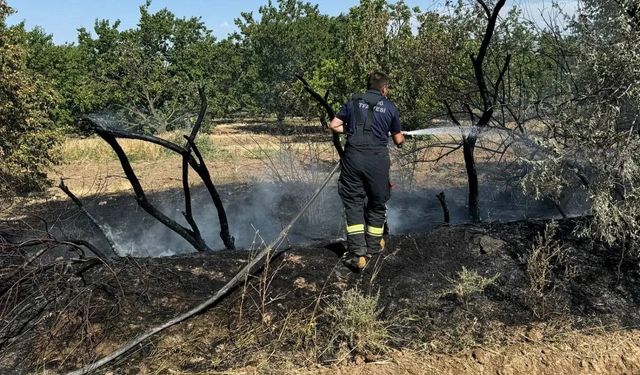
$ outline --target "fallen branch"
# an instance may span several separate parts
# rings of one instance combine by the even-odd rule
[[[119,256],[123,256],[118,247],[109,233],[109,230],[99,223],[97,219],[89,212],[85,208],[83,204],[77,196],[71,192],[69,188],[65,184],[62,178],[58,186],[78,207],[84,215],[88,218],[95,228],[99,230],[110,245],[111,249],[115,255]],[[96,252],[92,249],[91,250],[95,252]]]
[[[58,240],[52,237],[33,239],[27,240],[20,243],[13,243],[9,242],[4,244],[5,249],[21,250],[32,247],[39,246],[46,246],[38,250],[24,261],[23,264],[17,267],[13,270],[3,275],[3,281],[7,282],[7,286],[0,288],[0,297],[2,297],[18,283],[25,281],[24,279],[18,280],[12,285],[9,281],[26,269],[35,261],[48,251],[60,246],[67,246],[79,252],[80,259],[73,259],[70,261],[79,260],[86,260],[85,252],[83,247],[89,249],[96,257],[91,259],[105,262],[109,259],[98,249],[89,242],[82,240]],[[52,267],[56,263],[51,263],[47,265],[38,267],[38,272],[43,272]]]
[[[224,286],[213,296],[187,312],[170,320],[163,324],[152,328],[141,335],[133,339],[115,351],[99,360],[78,370],[70,372],[66,375],[82,375],[97,369],[114,360],[152,336],[170,327],[186,320],[212,306],[224,296],[246,277],[254,268],[264,258],[283,243],[289,232],[310,206],[325,188],[333,176],[339,169],[341,163],[337,163],[314,194],[298,213],[280,233],[277,238],[261,251]]]
[[[36,246],[45,244],[62,245],[71,247],[79,251],[84,255],[84,250],[82,250],[82,246],[88,249],[97,257],[105,260],[109,259],[105,254],[92,244],[90,242],[83,240],[60,240],[53,238],[44,238],[40,239],[34,239],[26,241],[16,244],[10,244],[17,248],[23,248]]]

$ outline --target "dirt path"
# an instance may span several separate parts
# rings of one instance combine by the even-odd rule
[[[558,343],[548,344],[531,342],[512,345],[506,347],[469,349],[455,355],[422,355],[418,353],[400,352],[393,353],[388,361],[339,367],[308,373],[344,375],[394,375],[398,374],[417,375],[464,375],[487,374],[510,375],[567,375],[590,374],[640,374],[640,331],[633,330],[592,335],[579,333],[569,334]]]

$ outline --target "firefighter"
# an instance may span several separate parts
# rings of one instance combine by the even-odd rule
[[[346,217],[347,249],[343,261],[346,265],[360,271],[366,266],[368,256],[382,252],[384,248],[383,236],[386,218],[386,203],[390,196],[390,182],[389,178],[390,160],[387,144],[390,133],[395,144],[400,148],[404,141],[397,108],[387,97],[389,89],[389,79],[385,73],[373,72],[367,77],[367,91],[363,94],[356,94],[346,103],[341,108],[329,125],[330,131],[346,134],[347,138],[339,183],[339,193],[344,206]]]

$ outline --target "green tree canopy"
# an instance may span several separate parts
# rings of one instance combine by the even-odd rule
[[[0,167],[0,195],[13,194],[44,187],[46,183],[46,169],[56,160],[54,150],[60,139],[50,115],[56,109],[60,99],[48,80],[28,68],[28,52],[23,43],[25,37],[23,27],[7,27],[5,20],[12,11],[4,1],[0,1]]]

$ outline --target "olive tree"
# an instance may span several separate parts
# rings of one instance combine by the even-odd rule
[[[533,139],[532,146],[538,150],[535,157],[526,159],[530,172],[524,180],[524,187],[536,196],[557,195],[579,183],[585,189],[593,219],[586,222],[579,230],[582,235],[601,240],[610,245],[620,245],[625,252],[631,250],[638,254],[640,235],[640,137],[638,133],[638,110],[640,106],[640,52],[637,47],[640,42],[640,0],[606,0],[602,1],[586,1],[580,15],[570,20],[571,35],[556,34],[556,40],[576,39],[572,49],[563,53],[572,60],[559,62],[572,68],[564,70],[561,84],[565,87],[561,96],[541,100],[539,107],[542,122],[540,132]]]

